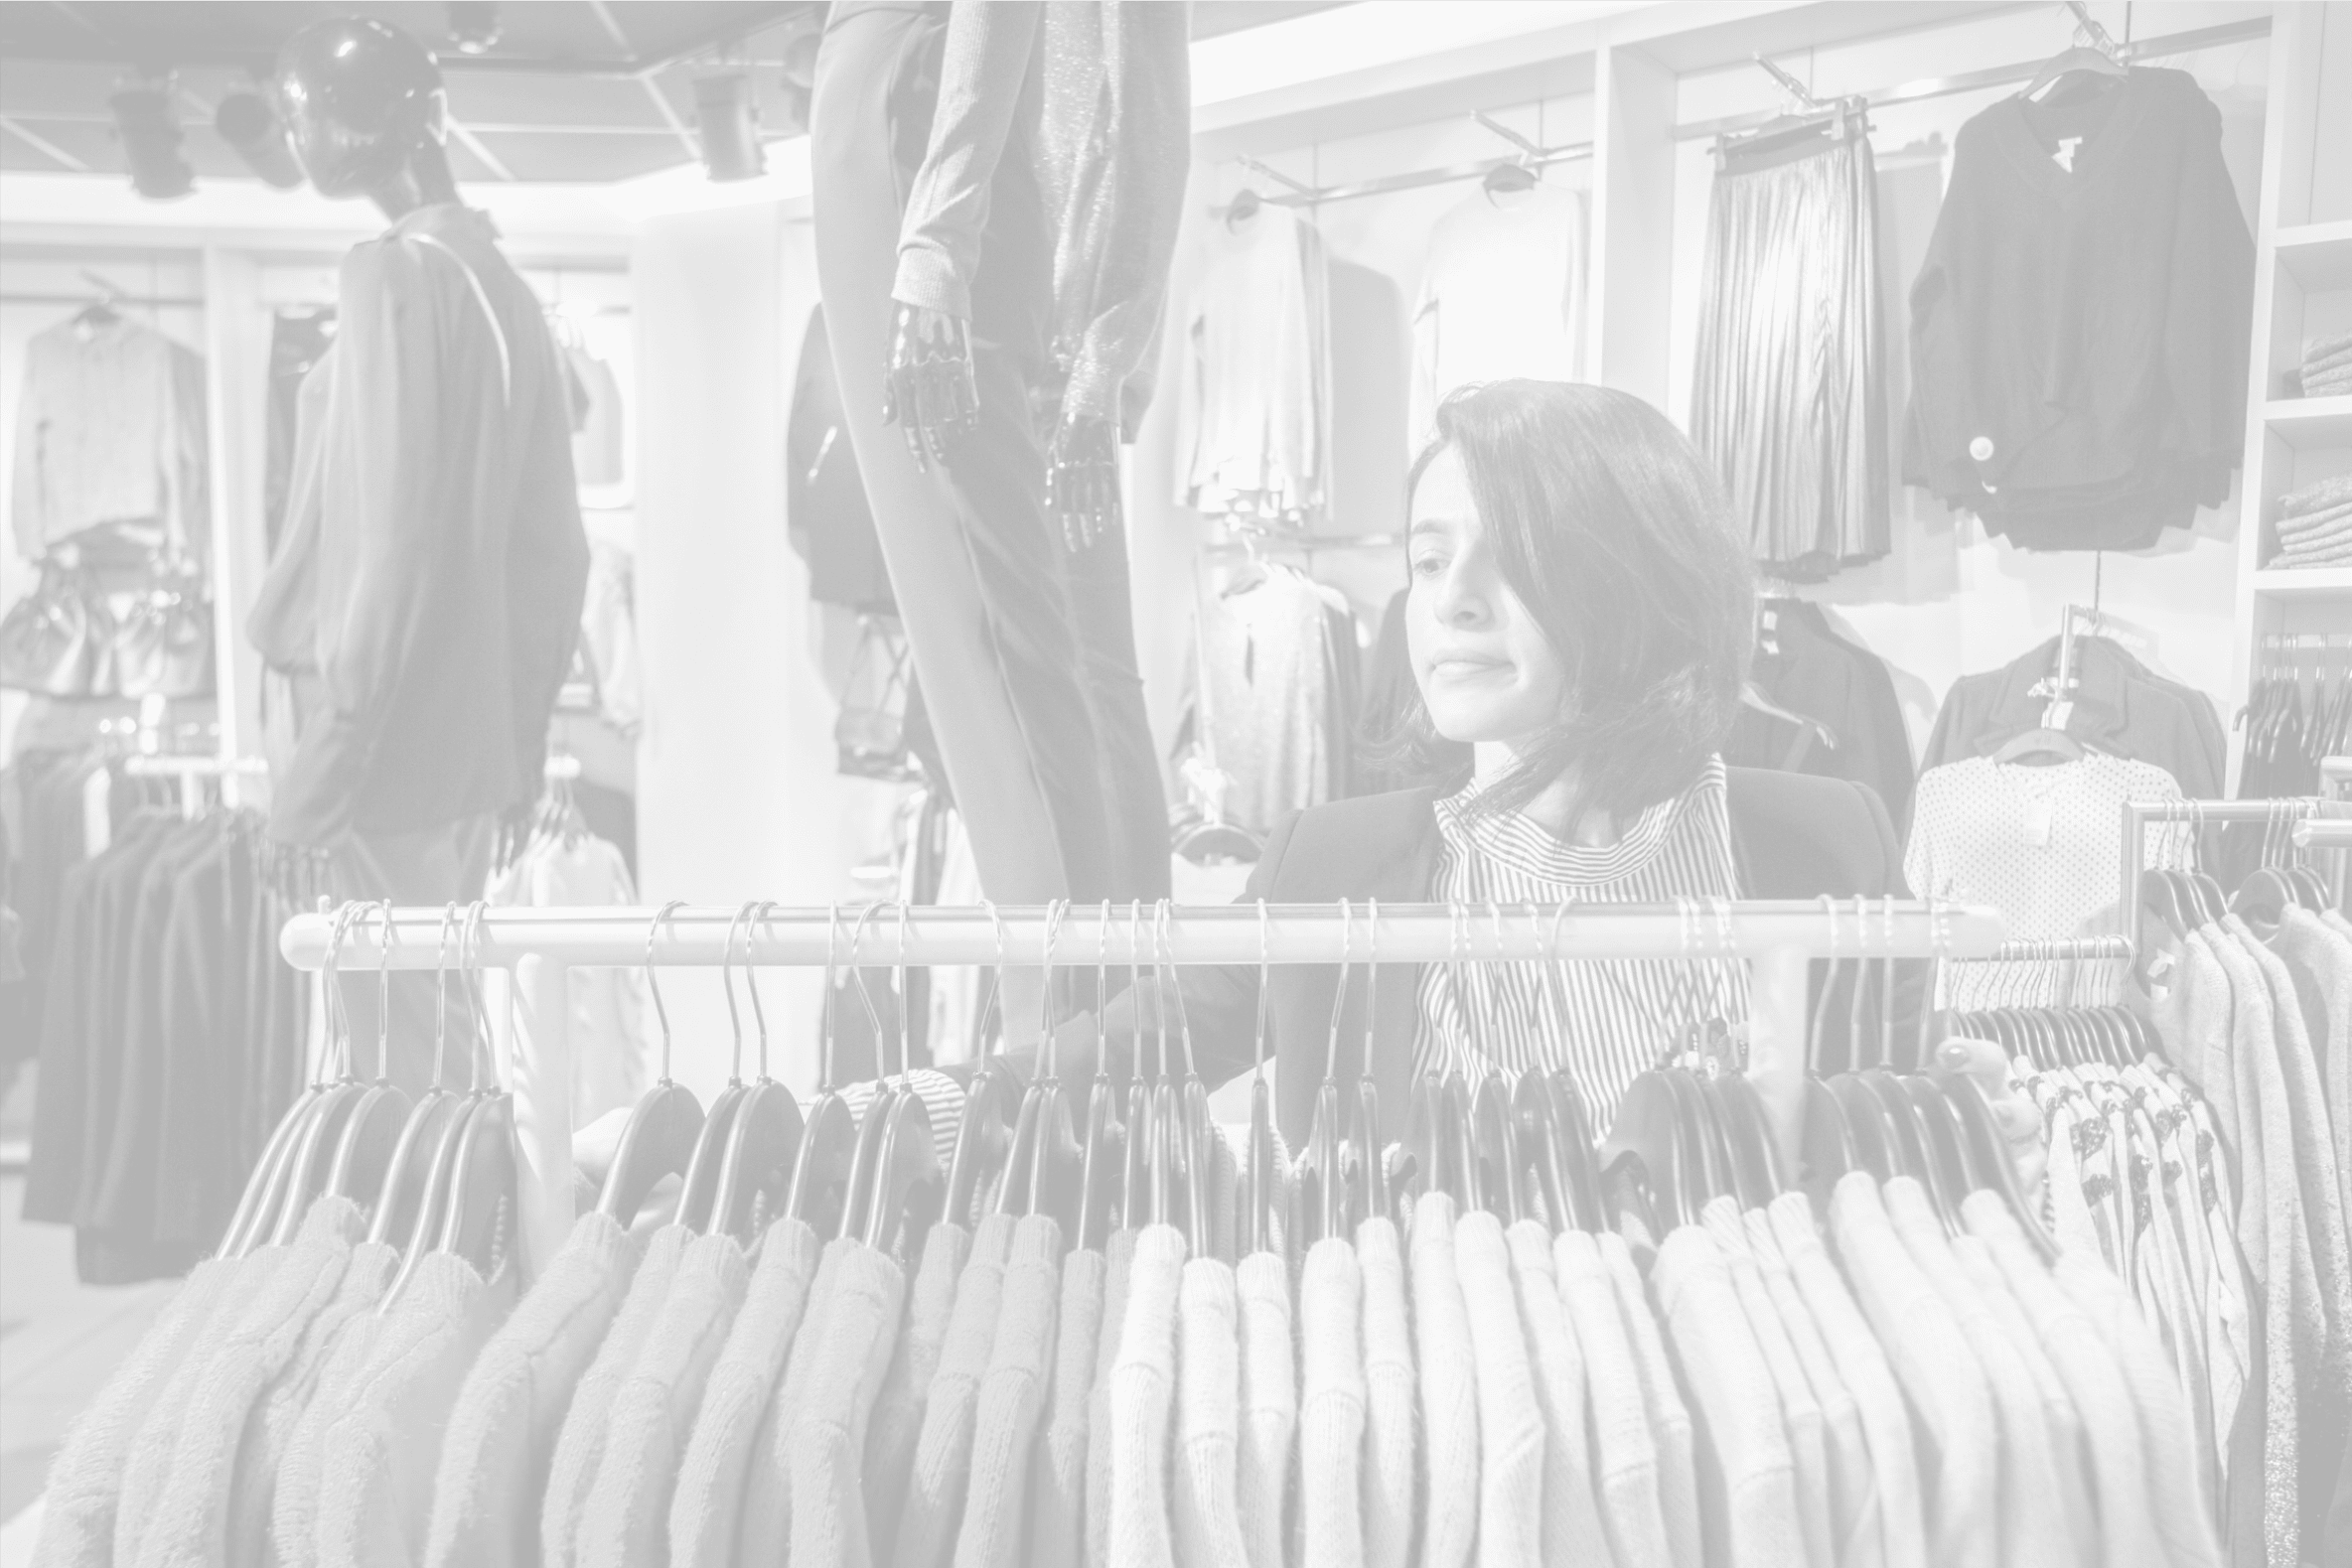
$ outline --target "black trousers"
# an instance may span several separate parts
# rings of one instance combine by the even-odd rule
[[[942,20],[937,10],[918,6],[836,5],[818,57],[811,117],[815,237],[819,281],[845,417],[940,750],[988,897],[1008,903],[1156,899],[1169,891],[1167,809],[1136,668],[1123,537],[1113,535],[1072,555],[1044,506],[1044,452],[1031,397],[1049,374],[1053,230],[1035,181],[1025,129],[1017,121],[994,175],[971,323],[980,411],[976,429],[954,444],[944,471],[917,468],[900,429],[881,421],[883,385],[895,309],[891,295],[903,204],[925,145]]]

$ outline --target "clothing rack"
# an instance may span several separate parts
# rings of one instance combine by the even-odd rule
[[[1941,77],[1922,78],[1898,85],[1846,95],[1867,109],[1929,100],[2032,79],[2046,63],[2047,57]],[[2269,37],[2272,30],[2272,19],[2266,15],[2117,45],[2113,55],[2124,64]],[[1678,125],[1672,135],[1677,142],[1714,138],[1764,126],[1783,112],[1777,109],[1751,112]]]
[[[133,778],[170,778],[178,780],[184,813],[193,816],[201,809],[201,780],[214,779],[220,783],[223,801],[232,806],[237,803],[237,782],[243,778],[266,777],[269,770],[264,759],[191,755],[137,754],[124,759],[124,773]]]
[[[507,1065],[524,1183],[520,1239],[533,1272],[553,1256],[573,1222],[568,973],[573,966],[973,965],[1028,962],[1224,964],[1743,957],[1755,960],[1748,1073],[1767,1103],[1793,1117],[1804,1090],[1811,958],[1983,957],[2002,940],[2002,919],[1991,909],[1915,901],[1713,901],[1669,905],[1466,907],[1419,903],[1379,908],[1314,905],[1173,907],[1162,918],[1146,907],[1001,908],[773,909],[746,926],[741,908],[483,910],[468,945],[481,964],[511,968],[531,1048]],[[280,932],[281,954],[302,971],[435,970],[442,961],[445,912],[434,907],[361,912],[335,947],[332,912],[296,916]]]
[[[1247,168],[1287,188],[1285,193],[1261,195],[1260,200],[1270,206],[1307,207],[1471,180],[1481,180],[1502,169],[1520,169],[1532,174],[1551,166],[1590,159],[1596,146],[1590,141],[1543,147],[1479,110],[1471,117],[1485,128],[1523,149],[1519,156],[1501,157],[1318,188],[1303,183],[1246,155],[1237,160]]]
[[[2241,822],[2298,823],[2316,814],[2323,802],[2314,797],[2241,800],[2127,801],[2123,808],[2123,834],[2121,905],[2127,937],[2135,953],[2141,935],[2138,886],[2145,867],[2145,828],[2156,823],[2189,823],[2194,827]]]
[[[26,305],[52,307],[104,305],[110,308],[170,309],[205,309],[207,302],[200,296],[145,296],[111,293],[98,297],[90,293],[0,291],[0,305]]]

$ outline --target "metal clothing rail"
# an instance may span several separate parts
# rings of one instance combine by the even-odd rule
[[[2146,868],[2145,829],[2156,823],[2187,823],[2198,829],[2208,824],[2263,822],[2284,826],[2317,815],[2327,803],[2313,796],[2243,800],[2127,801],[2122,808],[2123,826],[2121,906],[2126,935],[2136,951],[2141,930],[2138,892],[2141,875]]]
[[[1863,900],[1844,903],[1689,901],[1679,906],[1479,907],[1414,904],[1380,908],[1290,905],[1174,908],[1159,920],[1150,908],[1073,909],[960,909],[774,910],[745,925],[739,908],[495,910],[483,912],[468,952],[486,965],[509,967],[530,1047],[506,1066],[524,1180],[520,1236],[531,1268],[544,1268],[574,1220],[568,976],[571,966],[721,966],[734,928],[733,960],[757,965],[1063,963],[1213,963],[1630,958],[1753,958],[1748,1074],[1783,1128],[1795,1128],[1804,1091],[1809,958],[1982,956],[2001,940],[2001,920],[1993,911],[1955,905]],[[362,911],[331,957],[339,970],[433,970],[441,960],[444,910]],[[333,914],[293,918],[281,931],[280,952],[297,968],[318,972],[329,964]]]
[[[228,758],[207,755],[135,754],[123,760],[124,773],[131,777],[176,779],[179,783],[183,810],[192,817],[201,807],[200,781],[209,778],[220,781],[223,801],[230,806],[237,804],[237,780],[268,776],[267,761],[257,758]]]
[[[2033,60],[1941,77],[1924,78],[1890,87],[1849,95],[1859,98],[1866,109],[1923,101],[2032,79],[2049,60],[2047,56]],[[2272,19],[2265,15],[2118,45],[2117,58],[2126,63],[2176,55],[2270,36]],[[1677,142],[1711,138],[1763,126],[1786,111],[1775,108],[1678,125],[1672,134]]]

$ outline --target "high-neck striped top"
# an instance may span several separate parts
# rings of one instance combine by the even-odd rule
[[[1512,1071],[1567,1069],[1573,1072],[1603,1136],[1628,1085],[1671,1050],[1671,1042],[1689,1025],[1718,1018],[1743,1026],[1749,1000],[1745,967],[1736,960],[1561,961],[1548,984],[1538,963],[1428,963],[1419,984],[1414,1072],[1460,1069],[1475,1075],[1483,1063]],[[1440,839],[1432,899],[1483,908],[1569,903],[1665,903],[1736,896],[1725,766],[1712,757],[1689,788],[1642,811],[1613,845],[1589,849],[1564,842],[1520,812],[1473,814],[1467,807],[1478,785],[1433,802]]]

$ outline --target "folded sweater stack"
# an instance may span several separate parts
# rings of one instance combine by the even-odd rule
[[[2352,475],[2343,473],[2282,497],[2275,527],[2279,545],[2269,564],[2275,568],[2310,568],[2352,565]]]
[[[2352,328],[2305,340],[2300,378],[2304,397],[2315,397],[2352,394]]]

